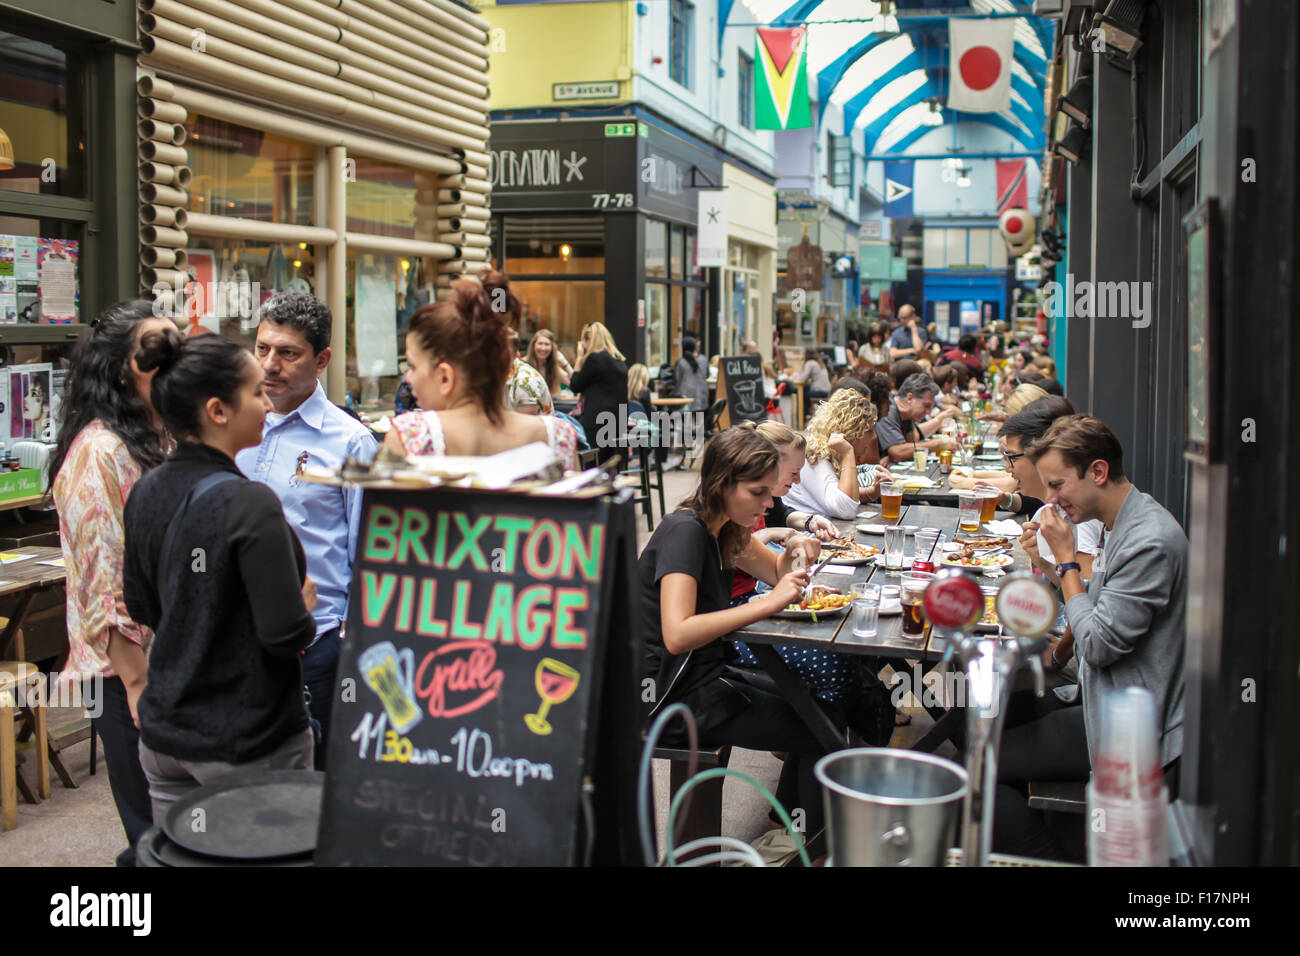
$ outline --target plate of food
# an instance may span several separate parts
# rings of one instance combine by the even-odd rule
[[[978,632],[996,632],[999,626],[999,622],[996,610],[996,593],[990,594],[986,592],[984,596],[985,608],[983,615],[975,625],[974,630]]]
[[[828,563],[832,565],[859,565],[866,564],[881,552],[879,547],[854,542],[851,538],[845,537],[826,542],[824,546],[828,547],[829,559]]]
[[[851,596],[835,589],[823,586],[813,586],[803,601],[788,605],[782,610],[770,616],[784,619],[816,621],[844,614],[851,602]],[[764,595],[754,595],[750,600],[756,600]]]
[[[957,537],[956,544],[976,550],[984,550],[1005,548],[1009,545],[1010,539],[1004,536],[995,536],[973,537]]]
[[[985,571],[1006,568],[1014,564],[1014,557],[1004,553],[975,553],[974,549],[964,548],[957,551],[944,554],[939,563],[944,566],[978,569]]]

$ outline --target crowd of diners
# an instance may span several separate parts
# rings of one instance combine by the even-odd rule
[[[290,291],[261,304],[253,350],[215,333],[185,336],[148,301],[125,301],[99,314],[74,355],[49,477],[66,565],[69,654],[63,680],[94,680],[103,708],[95,720],[127,845],[117,862],[132,866],[138,839],[176,800],[235,771],[324,768],[332,711],[360,520],[360,491],[303,479],[305,471],[374,457],[380,441],[354,413],[329,401],[318,379],[330,362],[333,317],[324,302]],[[783,759],[777,798],[805,813],[809,835],[819,834],[822,802],[811,770],[822,749],[743,644],[722,638],[798,600],[822,543],[838,533],[831,518],[851,518],[914,449],[952,447],[940,426],[1001,367],[1008,382],[1038,365],[1039,356],[1019,351],[989,361],[978,343],[962,341],[935,368],[912,356],[927,346],[913,319],[853,352],[864,361],[829,384],[803,430],[772,420],[715,433],[702,451],[697,488],[661,522],[638,558],[646,675],[657,689],[646,716],[680,700],[694,713],[702,743],[778,751]],[[974,478],[1000,483],[1004,508],[1028,517],[1020,544],[1064,599],[1065,632],[1044,657],[1059,681],[1082,692],[1015,704],[1004,741],[997,837],[999,848],[1049,857],[1061,851],[1022,798],[1028,779],[1086,779],[1102,689],[1138,684],[1156,693],[1165,773],[1175,794],[1181,742],[1183,602],[1186,584],[1186,537],[1172,517],[1125,478],[1119,442],[1103,423],[1079,414],[1039,381],[1014,381],[1004,397],[999,439],[1006,470]],[[520,304],[504,275],[487,270],[453,283],[450,296],[416,309],[405,331],[405,400],[413,409],[394,416],[383,444],[397,455],[483,456],[542,441],[570,470],[607,413],[649,408],[649,370],[627,362],[603,323],[585,325],[572,363],[546,329],[519,343]],[[872,744],[887,745],[899,723],[877,661],[780,646],[777,652],[836,720]],[[708,404],[708,361],[687,340],[672,371],[673,387],[699,410]],[[555,409],[564,387],[583,398],[572,418]],[[865,486],[858,466],[875,465]]]

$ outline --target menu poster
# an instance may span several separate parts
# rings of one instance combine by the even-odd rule
[[[44,321],[56,324],[66,324],[77,321],[79,306],[78,271],[79,245],[78,241],[40,238],[38,247],[39,295],[41,316]]]
[[[316,864],[471,866],[567,865],[575,862],[584,778],[592,776],[598,722],[591,718],[599,699],[607,644],[602,639],[602,584],[608,556],[614,555],[607,499],[546,498],[452,489],[365,491],[346,638],[341,650]]]
[[[374,268],[358,269],[356,281],[355,311],[358,373],[361,378],[374,378],[398,374],[397,357],[397,317],[396,284],[391,270]]]
[[[6,392],[9,408],[9,426],[6,433],[9,438],[51,441],[54,437],[52,406],[52,363],[29,364],[8,367],[8,388]]]
[[[726,356],[721,359],[722,377],[722,390],[719,397],[725,397],[729,424],[737,424],[743,421],[761,422],[767,419],[766,399],[763,387],[762,361],[759,355],[748,354],[737,356]]]

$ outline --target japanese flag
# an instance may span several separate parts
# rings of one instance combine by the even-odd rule
[[[1009,109],[1015,20],[1011,19],[980,20],[951,18],[949,22],[950,59],[948,109],[971,113],[992,113]]]

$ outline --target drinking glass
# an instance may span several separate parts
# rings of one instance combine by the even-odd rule
[[[917,532],[915,536],[915,548],[912,567],[914,571],[923,572],[933,572],[941,552],[944,535],[939,529],[927,528]]]
[[[885,567],[887,571],[898,571],[902,569],[904,562],[904,549],[906,537],[906,533],[903,527],[885,527],[884,542]]]
[[[914,451],[914,465],[917,472],[922,474],[926,471],[928,460],[928,453],[926,449],[917,447]]]
[[[909,571],[902,574],[901,597],[903,618],[902,623],[902,632],[906,637],[919,638],[924,635],[925,623],[923,604],[924,592],[933,578],[933,574],[916,571]]]
[[[881,601],[881,587],[861,582],[851,586],[853,617],[853,634],[862,637],[875,637],[878,629],[878,618]]]
[[[957,491],[959,514],[958,531],[974,534],[979,532],[981,502],[974,491],[964,490]]]
[[[994,519],[998,500],[1002,494],[996,487],[986,484],[977,484],[974,489],[976,496],[980,501],[980,522],[988,522]]]
[[[884,481],[880,483],[880,489],[882,516],[883,521],[897,521],[900,515],[903,486],[901,482]]]

